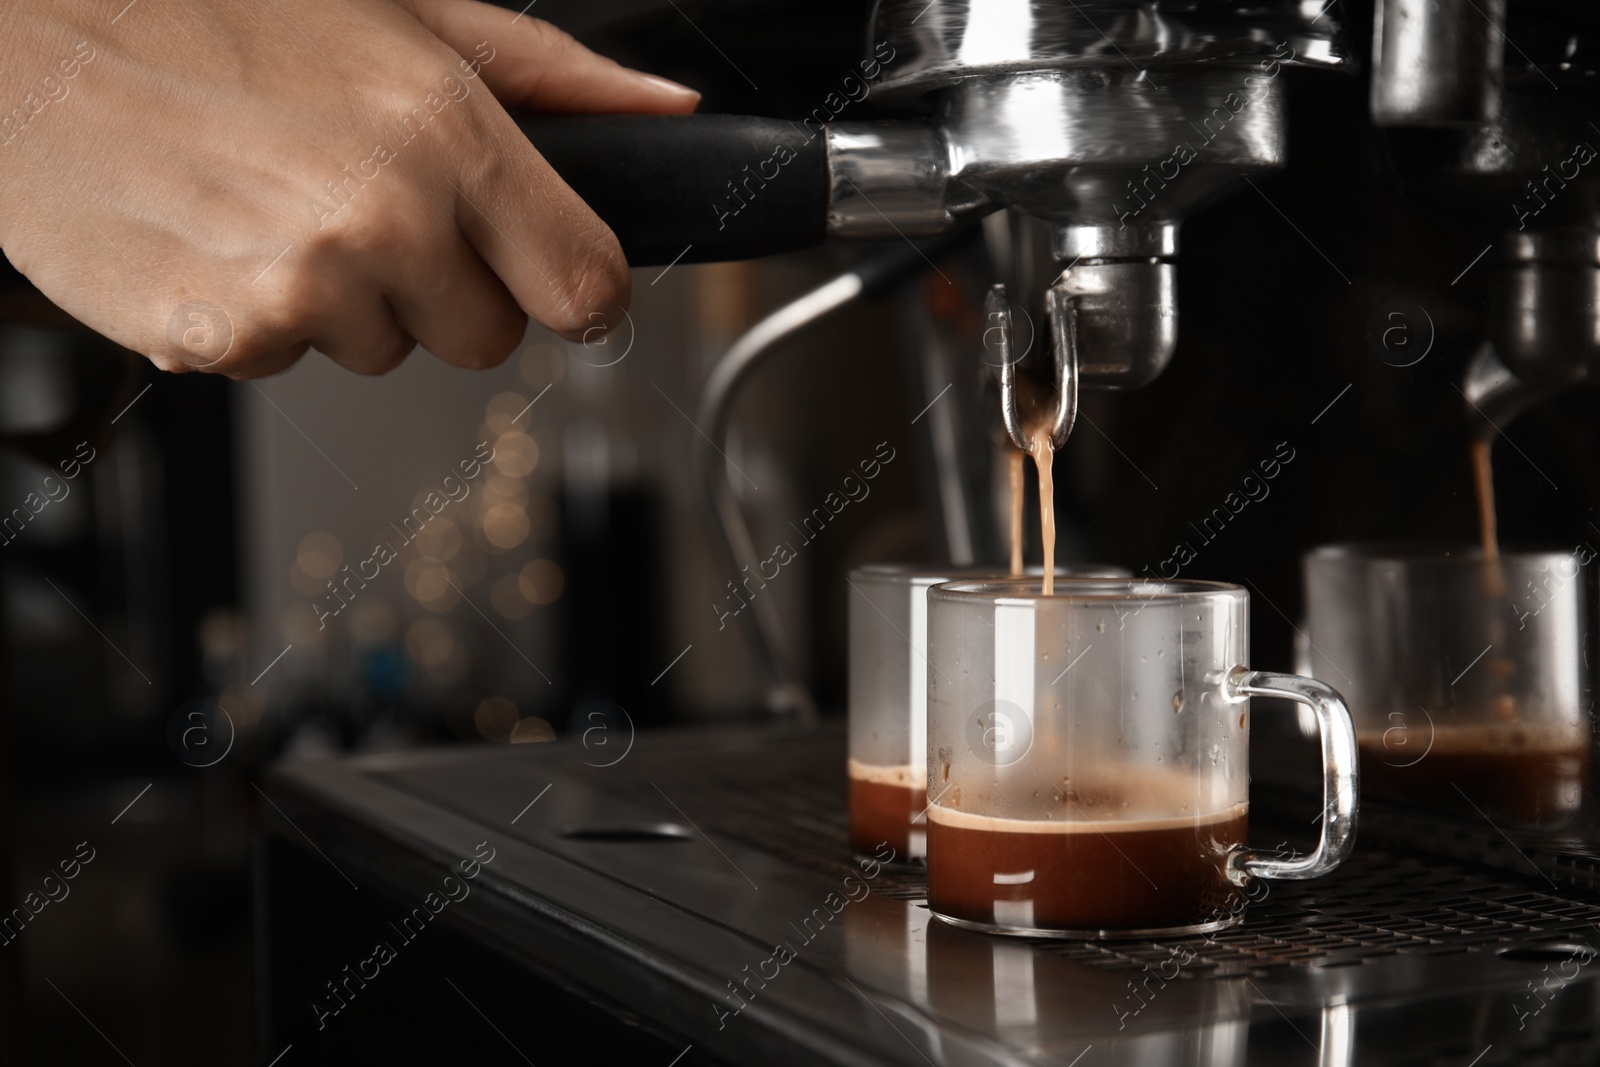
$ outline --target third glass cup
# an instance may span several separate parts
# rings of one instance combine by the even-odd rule
[[[1303,655],[1310,673],[1346,693],[1357,725],[1363,777],[1372,796],[1458,810],[1469,816],[1551,829],[1571,820],[1585,794],[1591,731],[1584,574],[1579,557],[1569,552],[1509,552],[1489,561],[1478,549],[1446,552],[1414,546],[1334,545],[1311,551],[1304,559],[1307,617]]]
[[[1079,937],[1176,935],[1221,929],[1240,920],[1252,878],[1312,878],[1337,868],[1353,845],[1357,800],[1355,731],[1339,693],[1315,679],[1247,670],[1248,593],[1241,587],[1212,582],[1081,579],[1062,581],[1045,597],[1037,580],[945,583],[928,593],[928,903],[935,915],[955,925],[1018,935]],[[1316,851],[1303,857],[1247,850],[1249,696],[1290,698],[1311,708],[1322,731],[1324,818]]]

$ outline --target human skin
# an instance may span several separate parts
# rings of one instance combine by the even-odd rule
[[[47,297],[77,320],[170,371],[201,370],[247,379],[280,372],[313,347],[354,372],[377,375],[393,368],[418,344],[450,364],[477,369],[501,363],[520,342],[529,316],[574,339],[618,320],[630,294],[627,266],[615,236],[531,147],[506,111],[683,113],[694,110],[699,94],[680,85],[618,66],[537,19],[470,0],[261,0],[21,0],[0,9],[0,249]]]

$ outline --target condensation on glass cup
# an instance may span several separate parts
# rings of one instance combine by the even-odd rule
[[[1494,821],[1554,829],[1571,821],[1582,805],[1588,773],[1592,710],[1585,665],[1588,651],[1584,560],[1569,552],[1511,552],[1490,561],[1476,548],[1445,552],[1418,546],[1334,545],[1313,550],[1303,558],[1307,620],[1299,652],[1303,670],[1345,693],[1356,723],[1364,784],[1370,796],[1485,816]]]
[[[953,579],[1004,579],[1004,568],[877,564],[856,568],[849,574],[849,737],[848,760],[850,843],[858,856],[872,856],[883,842],[894,848],[898,863],[923,864],[926,854],[926,595],[929,588]],[[1129,572],[1109,564],[1058,565],[1057,576],[1124,576]]]
[[[1253,878],[1310,878],[1333,870],[1353,845],[1356,798],[1355,733],[1338,693],[1313,679],[1247,670],[1248,593],[1240,587],[1211,582],[1081,579],[1058,582],[1054,596],[1042,596],[1037,580],[941,584],[928,594],[928,901],[933,914],[958,926],[1029,936],[1108,937],[1207,932],[1239,922]],[[1308,856],[1266,854],[1247,850],[1249,705],[1251,695],[1284,697],[1309,705],[1322,729],[1325,809],[1320,843]]]

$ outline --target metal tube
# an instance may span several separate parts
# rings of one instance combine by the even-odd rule
[[[734,398],[753,372],[779,350],[781,343],[851,304],[865,289],[861,273],[848,271],[769,314],[735,342],[715,365],[702,392],[698,420],[703,435],[696,442],[696,475],[709,516],[712,541],[723,564],[736,579],[741,567],[757,568],[760,558],[727,478],[724,446]],[[752,599],[753,640],[759,664],[768,685],[767,704],[774,713],[792,712],[804,722],[816,719],[816,705],[801,675],[772,597]]]

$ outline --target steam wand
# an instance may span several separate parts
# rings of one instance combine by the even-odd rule
[[[968,227],[919,246],[908,242],[867,258],[849,270],[772,312],[742,335],[715,364],[702,393],[696,425],[702,431],[695,443],[695,474],[710,521],[711,540],[726,571],[735,578],[743,567],[756,572],[761,558],[728,479],[728,462],[724,452],[734,399],[753,373],[783,349],[782,345],[866,297],[883,293],[921,272],[931,260],[972,238],[977,230]],[[792,714],[803,726],[815,724],[819,712],[795,658],[780,617],[770,597],[752,600],[750,633],[767,686],[766,703],[772,714]]]

